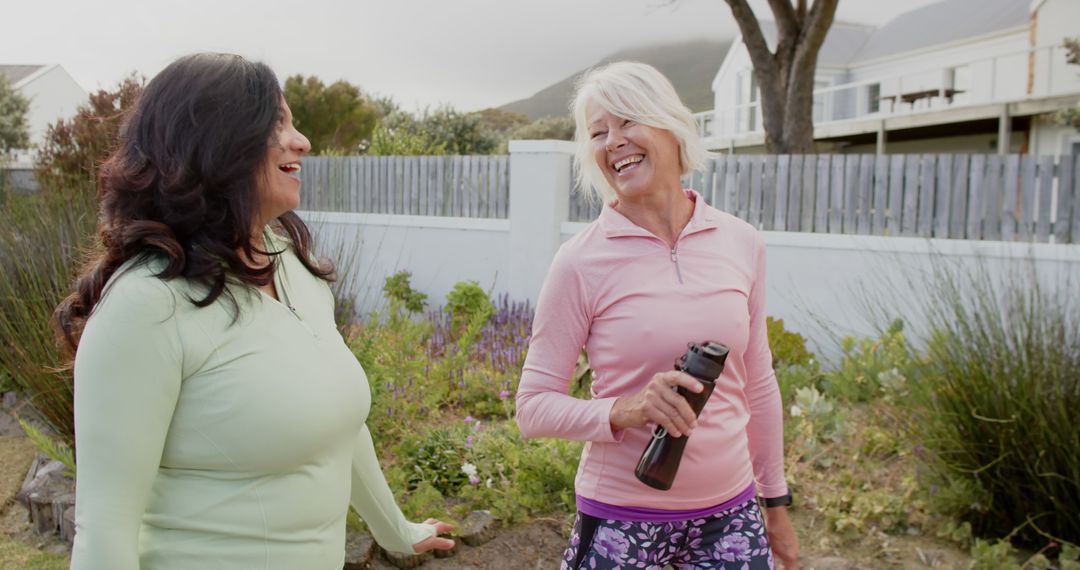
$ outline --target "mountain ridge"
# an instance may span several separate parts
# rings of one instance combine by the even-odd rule
[[[722,40],[697,39],[683,42],[650,45],[620,50],[573,74],[538,91],[530,97],[503,104],[499,109],[523,114],[534,120],[544,117],[566,115],[576,79],[586,70],[599,65],[621,60],[634,60],[652,65],[669,78],[685,104],[695,113],[711,109],[714,101],[711,84],[732,41],[728,39]]]

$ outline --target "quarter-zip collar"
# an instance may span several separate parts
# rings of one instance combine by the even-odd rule
[[[662,241],[659,237],[634,223],[613,208],[611,204],[604,204],[597,221],[606,238],[630,237],[648,237]],[[718,228],[718,222],[699,193],[691,189],[684,189],[685,194],[694,202],[694,208],[691,218],[681,232],[678,239],[699,232]]]

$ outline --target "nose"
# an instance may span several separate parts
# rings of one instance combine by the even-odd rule
[[[626,144],[626,140],[619,127],[616,126],[609,129],[609,130],[605,139],[605,146],[608,151],[615,150]]]
[[[307,137],[294,128],[292,137],[290,139],[290,148],[295,151],[301,154],[306,154],[310,152],[311,148],[311,144]]]

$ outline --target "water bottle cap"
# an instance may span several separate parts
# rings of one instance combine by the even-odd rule
[[[704,381],[714,381],[722,373],[729,351],[728,347],[720,343],[712,341],[706,341],[698,345],[690,342],[689,348],[683,357],[681,368],[687,373]]]

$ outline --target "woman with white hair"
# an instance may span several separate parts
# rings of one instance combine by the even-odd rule
[[[562,568],[774,568],[774,553],[788,570],[797,567],[798,541],[786,512],[791,499],[784,475],[782,409],[766,333],[764,241],[751,225],[706,204],[700,195],[681,186],[681,176],[701,168],[707,156],[692,117],[667,79],[650,65],[620,61],[587,73],[580,81],[573,104],[579,183],[605,202],[598,219],[560,247],[540,294],[517,398],[517,420],[523,435],[586,441],[576,480],[578,514]],[[690,342],[718,341],[731,349],[725,367],[699,417],[675,388],[700,391],[700,382],[671,366]],[[639,481],[633,471],[656,425],[675,438],[691,435],[671,489],[662,492]],[[590,400],[578,399],[567,392],[581,347],[586,348],[593,374]],[[766,504],[764,522],[757,500]]]

